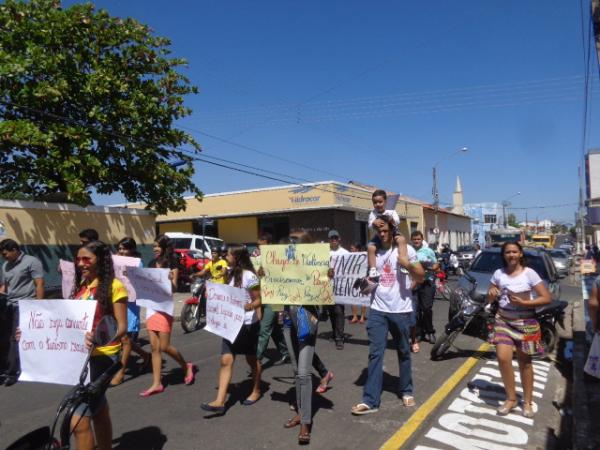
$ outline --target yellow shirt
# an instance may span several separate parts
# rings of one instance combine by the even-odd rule
[[[220,259],[214,264],[212,260],[208,262],[204,268],[210,270],[211,276],[211,281],[215,283],[221,284],[225,284],[225,276],[227,272],[227,263],[224,259]]]
[[[75,300],[94,300],[94,296],[98,285],[98,279],[96,279],[89,284],[83,284],[75,296]],[[127,301],[128,295],[127,290],[120,280],[114,278],[112,284],[112,303]],[[119,342],[100,347],[96,347],[91,356],[102,356],[100,355],[112,356],[118,354],[121,348],[120,340]],[[102,317],[102,306],[98,301],[93,323],[93,332],[98,322]]]

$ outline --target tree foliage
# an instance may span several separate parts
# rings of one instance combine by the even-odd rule
[[[513,213],[509,213],[507,216],[507,222],[509,226],[519,228],[520,226],[518,222],[517,223],[516,215]]]
[[[0,194],[19,192],[26,196],[38,198],[51,193],[66,193],[68,200],[85,206],[93,189],[100,194],[121,192],[129,202],[141,201],[160,213],[185,208],[184,192],[202,195],[190,179],[194,173],[193,155],[201,149],[192,137],[174,126],[174,121],[192,113],[184,104],[184,96],[198,91],[178,70],[186,64],[185,59],[170,57],[169,39],[154,36],[150,28],[133,19],[112,17],[104,10],[96,10],[92,4],[79,4],[63,9],[59,0],[33,0],[29,2],[6,0],[0,8]],[[171,164],[175,161],[184,161],[178,169]]]

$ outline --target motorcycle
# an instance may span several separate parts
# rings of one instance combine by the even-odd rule
[[[494,330],[495,317],[497,310],[497,301],[486,308],[485,300],[476,301],[474,295],[477,285],[476,280],[466,272],[462,275],[468,280],[472,287],[469,291],[459,287],[452,292],[450,300],[449,322],[445,327],[444,332],[439,335],[431,350],[431,360],[440,360],[450,348],[455,340],[461,333],[487,341],[491,340]],[[556,322],[562,323],[567,302],[563,301],[555,301],[535,309],[536,317],[540,323],[542,338],[542,344],[546,353],[551,353],[557,343]]]
[[[92,402],[105,393],[113,377],[122,367],[120,360],[118,360],[93,382],[85,383],[89,369],[89,361],[95,347],[106,345],[113,341],[117,333],[117,322],[112,316],[105,316],[99,322],[94,333],[93,341],[80,375],[78,384],[73,389],[67,393],[59,405],[56,414],[52,427],[41,427],[29,433],[7,447],[7,450],[29,449],[34,450],[69,450],[71,446],[70,442],[72,437],[71,420],[80,405],[84,403],[89,406]],[[62,419],[59,429],[60,439],[56,439],[54,435],[62,415]]]
[[[187,333],[195,331],[201,328],[205,324],[206,310],[206,290],[205,279],[197,278],[192,284],[190,289],[192,296],[185,301],[181,313],[181,325],[184,331]]]

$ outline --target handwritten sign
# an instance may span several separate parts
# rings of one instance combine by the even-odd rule
[[[127,275],[136,293],[136,303],[154,311],[160,311],[172,315],[174,307],[172,293],[172,284],[169,278],[170,270],[165,268],[151,268],[127,267]]]
[[[59,267],[61,275],[62,280],[62,296],[66,299],[70,298],[73,291],[75,280],[75,266],[73,262],[68,261],[60,259],[59,262]]]
[[[22,372],[18,380],[74,385],[79,381],[79,375],[87,357],[88,351],[85,346],[85,333],[91,330],[96,307],[96,301],[57,300],[19,300],[19,306],[20,316],[19,325],[21,332],[21,338],[19,342],[19,350]]]
[[[227,285],[207,282],[206,287],[207,304],[206,309],[206,323],[205,330],[222,337],[232,342],[235,340],[244,322],[244,304],[247,302],[245,289],[238,288]]]
[[[370,306],[370,296],[361,295],[358,289],[355,290],[353,286],[356,280],[365,276],[367,272],[368,261],[366,252],[354,252],[331,257],[331,265],[334,270],[333,287],[333,291],[336,303],[365,306]]]
[[[329,305],[334,304],[332,285],[327,275],[330,257],[328,244],[286,244],[261,246],[261,261],[265,274],[261,281],[261,288],[262,302],[266,304],[311,305]]]
[[[141,258],[130,257],[118,255],[112,255],[115,277],[121,281],[124,285],[128,293],[128,301],[135,302],[136,298],[136,292],[128,278],[126,274],[129,267],[140,267]]]

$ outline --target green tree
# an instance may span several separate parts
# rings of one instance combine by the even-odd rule
[[[40,198],[48,194],[61,193],[71,202],[87,205],[93,189],[102,195],[120,191],[129,202],[143,202],[160,213],[185,208],[183,193],[190,192],[200,197],[201,192],[190,179],[194,173],[193,155],[201,149],[192,137],[174,126],[174,121],[192,113],[184,104],[184,96],[198,91],[178,70],[186,64],[185,59],[170,57],[169,39],[154,36],[150,28],[133,19],[112,17],[104,10],[96,10],[92,4],[79,4],[63,9],[59,0],[32,0],[28,2],[7,0],[0,8],[0,194],[12,195],[17,192],[31,198]],[[183,161],[179,167],[173,166],[173,161]]]
[[[519,226],[518,221],[517,223],[516,215],[513,213],[509,213],[507,216],[507,221],[509,226],[510,226],[518,228]]]

